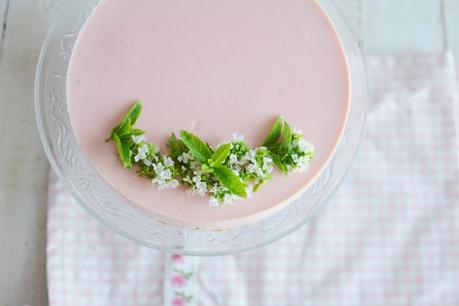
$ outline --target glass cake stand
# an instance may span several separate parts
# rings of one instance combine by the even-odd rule
[[[359,49],[345,21],[331,0],[320,0],[320,4],[333,21],[341,38],[346,51],[351,73],[351,91],[352,95],[349,113],[343,136],[333,157],[310,187],[303,193],[302,197],[295,201],[279,212],[256,223],[221,231],[206,231],[183,228],[159,222],[134,205],[104,182],[86,160],[78,145],[70,124],[66,99],[66,74],[72,49],[80,29],[98,1],[94,0],[67,1],[53,24],[45,40],[38,64],[35,87],[35,107],[39,133],[47,156],[54,170],[67,189],[80,204],[93,216],[112,230],[137,243],[162,251],[190,255],[221,255],[250,249],[269,243],[286,235],[312,219],[323,209],[348,172],[360,145],[365,125],[366,105],[366,80],[363,62]]]

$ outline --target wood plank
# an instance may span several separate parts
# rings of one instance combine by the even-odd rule
[[[40,48],[51,19],[46,6],[50,1],[6,0],[0,2],[0,25],[6,25],[1,37],[3,36],[0,67],[0,220],[0,305],[32,305],[36,306],[47,305],[46,294],[45,252],[46,248],[46,210],[48,165],[39,140],[34,117],[33,96],[34,72]],[[9,5],[8,14],[5,8]]]
[[[459,1],[455,0],[442,0],[443,7],[444,13],[444,23],[446,34],[446,41],[447,47],[453,51],[455,55],[456,63],[458,63],[459,59]]]
[[[371,52],[401,52],[405,53],[410,52],[433,52],[443,50],[444,46],[444,36],[442,24],[442,14],[440,2],[431,0],[404,1],[394,0],[386,0],[382,1],[363,1],[364,17],[364,46],[366,51]]]

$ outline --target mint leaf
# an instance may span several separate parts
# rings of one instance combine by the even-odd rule
[[[284,127],[282,133],[282,137],[283,139],[281,145],[282,148],[288,148],[291,143],[292,139],[292,130],[287,122],[284,121]]]
[[[124,119],[130,119],[131,125],[134,125],[139,117],[141,113],[142,109],[142,105],[141,105],[140,101],[137,101],[131,108],[127,114]]]
[[[283,163],[281,158],[276,154],[271,152],[271,156],[275,165],[286,175],[288,174],[288,170],[287,166]]]
[[[282,133],[284,126],[284,121],[280,116],[275,122],[272,127],[270,131],[264,141],[262,145],[266,147],[271,146],[277,142]]]
[[[146,134],[145,133],[145,131],[138,129],[135,128],[130,131],[130,135],[134,136],[138,136]]]
[[[180,135],[181,139],[185,145],[197,160],[203,164],[206,164],[211,157],[212,153],[208,145],[195,135],[189,132],[181,130]]]
[[[212,156],[211,159],[211,164],[213,167],[222,165],[228,156],[230,152],[231,148],[231,144],[224,144],[220,146],[219,146]]]
[[[116,127],[112,129],[110,137],[105,141],[113,140],[113,135],[116,134],[119,136],[131,134],[136,135],[142,135],[138,133],[141,131],[137,129],[135,129],[133,134],[132,131],[132,127],[135,123],[140,115],[142,110],[142,106],[138,100],[131,108],[129,111],[122,120]],[[143,135],[143,130],[142,133]]]
[[[173,132],[167,142],[167,145],[170,150],[172,158],[178,158],[182,153],[186,152],[186,147],[183,142],[180,139],[179,140]]]
[[[119,126],[117,130],[114,134],[116,134],[119,136],[128,135],[130,134],[132,130],[132,126],[131,121],[128,117],[127,119],[123,120]]]
[[[239,177],[226,166],[221,165],[214,168],[214,174],[218,179],[220,183],[224,186],[233,194],[243,198],[247,197],[246,189],[246,185]]]
[[[132,155],[131,150],[130,151],[131,145],[127,142],[123,143],[117,134],[113,134],[112,137],[113,142],[114,142],[118,152],[120,159],[122,163],[125,168],[131,168],[132,166],[131,153]]]

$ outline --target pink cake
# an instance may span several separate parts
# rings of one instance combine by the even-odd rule
[[[242,1],[204,0],[103,0],[89,18],[80,33],[72,54],[68,75],[67,91],[69,112],[74,133],[87,159],[104,180],[128,199],[161,221],[178,225],[206,229],[223,229],[256,221],[280,209],[299,196],[321,171],[332,156],[343,130],[349,106],[349,73],[343,48],[333,25],[317,3],[312,0],[246,0]],[[121,165],[114,146],[104,141],[135,100],[142,100],[143,112],[136,125],[146,131],[149,140],[161,145],[161,150],[167,151],[166,141],[170,133],[183,129],[191,131],[214,145],[236,133],[243,134],[249,146],[259,146],[277,116],[282,116],[294,127],[302,130],[305,138],[315,145],[315,157],[308,172],[284,176],[279,172],[255,194],[251,198],[209,209],[208,198],[192,196],[180,189],[159,191],[150,181],[139,178],[135,172],[124,169]]]

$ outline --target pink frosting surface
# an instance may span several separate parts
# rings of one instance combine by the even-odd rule
[[[67,91],[69,112],[74,133],[86,157],[102,178],[131,201],[162,221],[181,225],[208,229],[225,228],[255,221],[277,210],[299,195],[312,181],[329,160],[342,133],[349,105],[349,74],[344,52],[334,27],[319,6],[313,0],[193,0],[103,0],[91,15],[80,33],[72,54],[68,75]],[[306,138],[314,144],[316,153],[309,172],[284,177],[278,173],[251,198],[216,208],[208,208],[207,198],[188,195],[183,189],[158,191],[150,181],[137,177],[136,172],[122,168],[113,144],[103,141],[136,99],[140,99],[145,109],[136,126],[146,131],[148,140],[160,144],[163,151],[169,134],[184,129],[192,131],[213,145],[235,133],[243,133],[251,146],[259,145],[275,119],[281,115],[293,126],[302,130]]]

